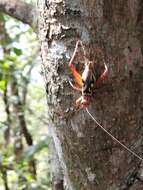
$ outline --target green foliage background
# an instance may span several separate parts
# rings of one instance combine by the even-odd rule
[[[48,189],[50,190],[50,186],[51,182],[49,171],[48,148],[49,141],[47,132],[46,113],[44,105],[46,101],[44,94],[45,94],[44,89],[42,78],[40,74],[40,59],[38,56],[39,47],[37,37],[35,33],[27,26],[7,16],[0,14],[0,23],[1,27],[0,36],[0,190],[4,190],[4,181],[6,180],[9,189],[21,190],[22,189],[37,189],[41,190]],[[33,146],[28,146],[23,136],[20,136],[24,149],[23,147],[22,153],[18,161],[17,160],[14,151],[15,130],[18,130],[14,127],[17,121],[13,119],[14,110],[12,110],[13,105],[16,105],[19,101],[19,97],[22,101],[21,110],[25,117],[26,123],[28,130],[31,135],[33,140]],[[12,121],[10,124],[10,143],[8,143],[4,135],[8,127],[9,122],[7,117],[5,101],[4,100],[4,94],[7,93],[9,109],[10,109],[10,121]],[[36,167],[36,178],[29,172],[28,165],[29,161],[34,158],[35,159]],[[16,81],[18,88],[19,96],[13,95],[11,92],[11,87],[12,81]],[[6,171],[6,178],[5,180],[3,176]]]

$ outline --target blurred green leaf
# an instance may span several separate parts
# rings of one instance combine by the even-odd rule
[[[10,65],[8,63],[4,63],[2,67],[4,67],[2,68],[6,70],[9,69]]]
[[[22,55],[22,50],[17,48],[13,48],[14,53],[18,56]]]
[[[0,59],[0,65],[4,63],[4,60],[2,59]]]
[[[0,71],[0,82],[3,78],[3,74],[1,70]]]
[[[10,54],[5,54],[5,59],[8,61],[15,62],[17,60],[16,56],[8,55]]]
[[[3,14],[0,14],[0,21],[3,21],[4,23],[4,18]]]
[[[5,80],[1,80],[0,83],[0,88],[3,92],[5,90],[6,86],[6,81]]]

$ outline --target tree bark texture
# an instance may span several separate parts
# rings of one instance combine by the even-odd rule
[[[141,161],[136,158],[114,141],[95,124],[84,109],[75,110],[74,102],[81,94],[71,88],[68,82],[68,78],[70,74],[68,63],[73,53],[76,42],[78,38],[84,43],[87,59],[96,61],[102,67],[104,62],[101,58],[103,55],[109,70],[108,79],[96,92],[96,96],[92,98],[89,107],[90,111],[102,125],[124,144],[138,154],[143,157],[142,151],[143,127],[143,100],[142,102],[143,93],[143,1],[139,0],[79,0],[40,0],[39,3],[39,29],[41,44],[41,49],[46,85],[48,109],[49,126],[52,131],[55,144],[64,173],[69,185],[69,189],[82,190],[139,190],[143,189],[143,170]]]
[[[53,137],[50,142],[49,151],[50,149],[49,155],[50,153],[50,170],[52,178],[52,190],[65,190],[64,187],[63,172],[60,161],[59,162],[59,158],[57,154],[57,153],[53,139]]]

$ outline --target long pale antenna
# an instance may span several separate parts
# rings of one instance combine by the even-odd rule
[[[130,149],[122,143],[109,132],[97,121],[89,111],[87,107],[86,110],[86,111],[88,114],[97,125],[106,133],[114,140],[119,144],[125,149],[137,158],[142,161],[143,161],[143,158],[142,158]]]

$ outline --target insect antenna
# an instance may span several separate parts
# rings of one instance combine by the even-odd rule
[[[86,111],[93,121],[106,133],[115,141],[119,144],[130,153],[140,160],[143,161],[143,158],[142,158],[137,154],[122,143],[109,132],[97,121],[89,111],[87,107],[86,110]]]

